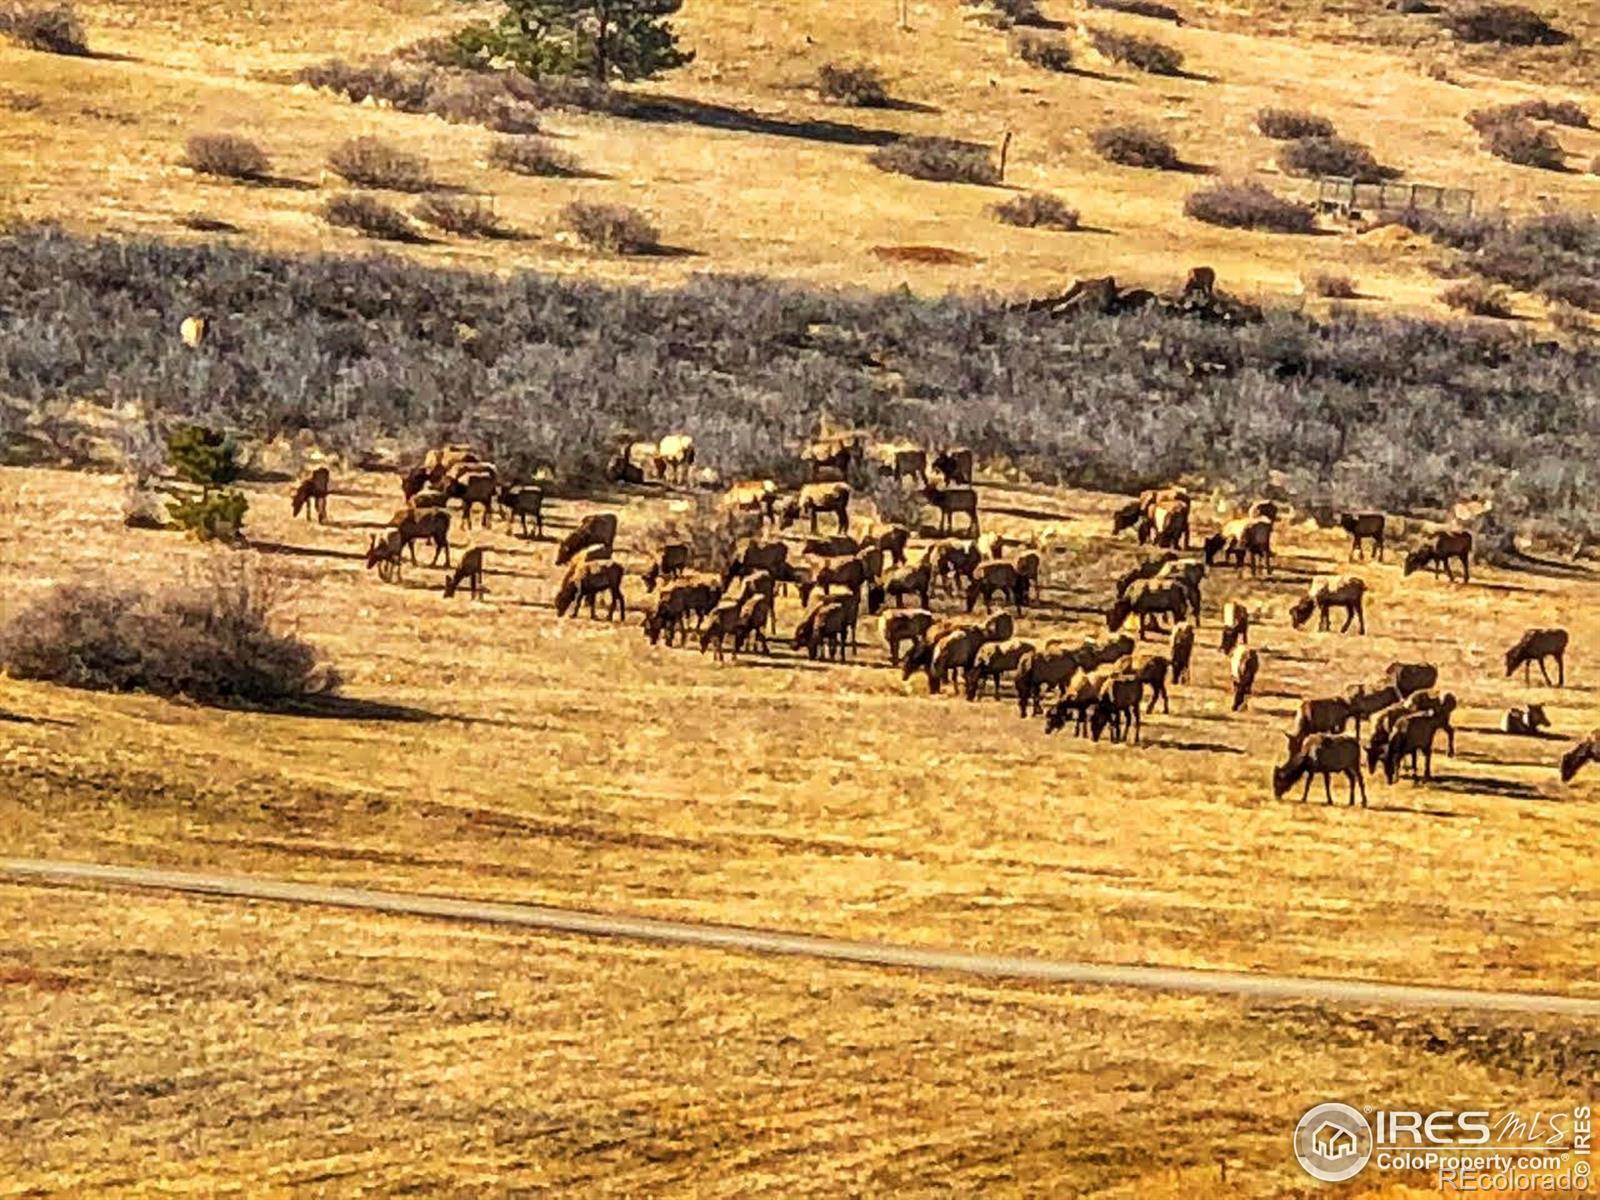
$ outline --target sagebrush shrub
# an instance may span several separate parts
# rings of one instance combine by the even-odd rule
[[[1543,98],[1471,110],[1466,118],[1467,122],[1480,132],[1505,121],[1522,120],[1542,120],[1561,125],[1581,129],[1589,127],[1589,114],[1578,102],[1571,100],[1550,101]]]
[[[519,174],[534,176],[570,176],[578,174],[580,169],[574,157],[546,140],[536,137],[517,137],[498,139],[490,149],[489,161],[492,166]]]
[[[497,71],[480,68],[455,69],[420,58],[398,57],[394,60],[354,63],[335,58],[302,69],[296,77],[302,82],[334,92],[356,102],[379,101],[405,112],[434,114],[454,123],[476,123],[503,133],[535,133],[540,127],[540,107],[550,103],[554,88],[550,80],[533,81],[512,71]],[[603,107],[600,103],[584,104],[573,103],[573,107]],[[569,89],[575,96],[584,86],[576,83]]]
[[[1016,54],[1025,62],[1041,69],[1059,72],[1071,71],[1073,61],[1071,47],[1063,37],[1029,32],[1017,35],[1013,42]]]
[[[1168,75],[1181,75],[1184,59],[1180,51],[1152,38],[1109,30],[1093,29],[1089,31],[1090,42],[1096,51],[1112,61],[1133,67],[1151,74]]]
[[[999,296],[824,288],[795,282],[704,276],[650,289],[589,278],[453,270],[391,256],[271,253],[245,243],[97,236],[27,225],[0,235],[0,296],[8,297],[0,357],[0,393],[28,403],[0,402],[0,416],[93,395],[144,396],[153,420],[226,425],[265,439],[304,429],[331,450],[357,458],[388,439],[431,444],[464,440],[520,478],[545,469],[561,487],[596,486],[619,427],[692,431],[702,458],[726,477],[791,479],[799,441],[822,420],[930,445],[961,444],[1043,482],[1134,491],[1185,476],[1256,490],[1275,479],[1296,502],[1322,496],[1373,509],[1441,509],[1470,496],[1491,496],[1504,517],[1600,527],[1600,498],[1590,481],[1600,445],[1592,417],[1600,354],[1591,338],[1552,349],[1532,326],[1339,310],[1328,318],[1272,309],[1260,324],[1218,325],[1153,309],[1133,314],[1052,316]],[[1515,229],[1516,262],[1531,271],[1585,274],[1588,216]],[[204,371],[172,331],[199,300],[247,331]],[[1510,236],[1501,217],[1446,223],[1461,245],[1497,247]],[[883,387],[885,364],[899,377]]]
[[[890,102],[886,83],[877,69],[867,64],[846,65],[830,63],[820,67],[817,79],[818,90],[823,99],[836,104],[861,107],[884,107]]]
[[[874,149],[868,160],[881,170],[924,180],[989,185],[999,182],[999,171],[987,147],[944,137],[903,137]]]
[[[1440,293],[1440,300],[1449,307],[1476,316],[1501,319],[1510,318],[1513,314],[1509,299],[1503,289],[1477,280],[1467,280],[1450,286]]]
[[[1548,170],[1563,170],[1565,165],[1565,154],[1560,143],[1551,132],[1525,119],[1513,119],[1498,122],[1487,127],[1481,133],[1482,146],[1494,156],[1514,164]]]
[[[338,680],[313,647],[277,625],[277,599],[271,583],[242,559],[213,564],[209,577],[153,590],[120,579],[62,583],[18,611],[0,630],[0,662],[13,676],[102,691],[136,691],[212,704],[272,704],[306,697],[336,688]]]
[[[1547,299],[1572,308],[1589,312],[1600,312],[1600,273],[1588,276],[1572,274],[1557,275],[1541,281],[1538,291]]]
[[[1175,8],[1155,0],[1089,0],[1089,7],[1184,24],[1181,15]]]
[[[1192,218],[1214,225],[1286,233],[1310,233],[1316,229],[1316,213],[1310,206],[1281,198],[1259,183],[1221,183],[1191,194],[1185,202],[1185,213]]]
[[[0,35],[32,50],[70,56],[85,56],[90,53],[83,27],[72,7],[64,4],[43,6],[13,4],[0,6]]]
[[[688,549],[690,569],[721,573],[736,556],[742,543],[762,533],[762,514],[741,512],[720,503],[717,497],[698,494],[692,498],[690,512],[670,515],[643,530],[643,543],[657,553],[666,545],[681,544]]]
[[[1144,127],[1131,125],[1119,125],[1098,130],[1091,137],[1091,145],[1102,158],[1121,165],[1151,169],[1171,170],[1181,166],[1180,157],[1171,142],[1160,133]]]
[[[1280,149],[1277,156],[1278,165],[1286,174],[1304,177],[1330,176],[1351,178],[1360,181],[1377,181],[1392,177],[1396,172],[1379,164],[1369,149],[1355,142],[1336,137],[1306,137],[1287,141]]]
[[[1331,299],[1355,299],[1359,295],[1357,281],[1347,274],[1332,272],[1320,272],[1313,275],[1310,281],[1310,290],[1319,297]]]
[[[1266,137],[1281,140],[1292,140],[1304,138],[1331,138],[1337,135],[1333,122],[1327,118],[1306,111],[1274,108],[1259,109],[1256,119],[1257,129]]]
[[[374,196],[352,192],[330,198],[323,207],[323,217],[330,225],[351,229],[366,236],[382,240],[405,241],[417,240],[417,231],[405,214],[392,205]]]
[[[1076,230],[1079,226],[1079,213],[1057,197],[1039,193],[1024,193],[994,206],[992,210],[997,219],[1006,224],[1027,228],[1045,228],[1064,231]]]
[[[194,135],[187,140],[184,164],[196,172],[236,180],[255,181],[267,178],[271,173],[271,162],[265,151],[256,143],[244,137],[228,134]]]
[[[1044,26],[1046,21],[1035,0],[962,0],[968,6],[984,9],[982,16],[987,23],[1004,29],[1016,26]]]
[[[413,209],[413,215],[418,219],[446,233],[462,236],[481,238],[506,236],[507,229],[489,202],[472,197],[445,195],[431,195],[421,199]]]
[[[1516,46],[1557,45],[1570,40],[1569,35],[1549,24],[1540,14],[1524,6],[1493,3],[1467,3],[1448,8],[1441,17],[1446,27],[1458,40],[1475,43],[1497,43]]]
[[[651,252],[659,245],[659,232],[646,215],[635,209],[620,205],[584,202],[574,202],[566,205],[562,215],[563,226],[588,245],[614,254],[638,254]]]
[[[348,140],[331,151],[327,161],[330,169],[355,186],[406,192],[420,192],[430,190],[435,184],[431,167],[425,158],[403,150],[375,137],[363,136]]]

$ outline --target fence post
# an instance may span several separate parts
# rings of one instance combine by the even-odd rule
[[[1013,134],[1009,129],[1004,132],[1001,144],[999,158],[999,180],[1004,183],[1009,150]]]

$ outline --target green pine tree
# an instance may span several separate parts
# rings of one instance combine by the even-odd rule
[[[503,10],[496,20],[471,24],[458,35],[458,42],[475,57],[503,60],[531,77],[549,74],[587,74],[602,85],[614,79],[633,80],[649,78],[692,61],[693,53],[680,48],[668,18],[680,10],[683,0],[500,0]]]

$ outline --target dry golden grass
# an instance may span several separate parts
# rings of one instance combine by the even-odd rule
[[[92,5],[86,10],[94,45],[131,61],[61,59],[0,45],[0,68],[11,90],[40,97],[36,111],[8,113],[0,172],[18,181],[3,201],[14,217],[60,219],[75,227],[178,233],[178,221],[194,211],[231,221],[260,243],[303,250],[363,247],[356,236],[330,230],[316,217],[326,188],[245,187],[198,178],[179,165],[187,135],[224,129],[261,140],[284,175],[316,185],[327,149],[349,136],[377,133],[430,157],[444,180],[489,195],[521,241],[408,248],[429,261],[589,273],[667,283],[698,271],[755,272],[832,283],[1046,292],[1075,276],[1108,274],[1157,286],[1173,286],[1192,264],[1214,265],[1224,286],[1250,295],[1292,295],[1301,273],[1341,269],[1360,275],[1374,301],[1438,312],[1430,252],[1349,234],[1302,238],[1223,231],[1181,217],[1182,200],[1201,178],[1110,167],[1089,148],[1089,135],[1104,124],[1140,120],[1170,134],[1188,161],[1228,174],[1258,174],[1289,193],[1306,185],[1275,176],[1275,145],[1252,130],[1254,112],[1267,104],[1317,109],[1415,180],[1475,186],[1485,207],[1593,206],[1593,179],[1516,168],[1484,155],[1461,116],[1472,108],[1538,94],[1530,85],[1461,74],[1454,83],[1427,78],[1397,52],[1241,34],[1240,12],[1198,15],[1201,25],[1178,28],[1095,12],[1094,24],[1145,27],[1180,48],[1197,78],[1157,79],[1078,55],[1083,73],[1038,72],[1015,60],[1004,35],[976,25],[961,4],[913,5],[909,31],[895,28],[890,5],[691,2],[678,21],[697,63],[651,88],[708,106],[703,122],[667,124],[567,115],[549,121],[593,179],[530,179],[487,168],[488,132],[371,108],[264,79],[329,54],[362,57],[448,26],[460,10],[439,0],[388,5],[376,36],[368,6],[285,4],[271,13],[169,0],[150,6]],[[1067,236],[1005,226],[988,213],[1005,191],[892,177],[869,166],[862,131],[943,134],[994,144],[1014,132],[1007,187],[1057,193],[1081,211],[1084,230]],[[562,238],[557,214],[573,198],[643,207],[684,256],[637,260],[596,255]],[[905,109],[865,112],[820,104],[809,86],[821,64],[849,59],[879,66]],[[1578,163],[1600,151],[1600,133],[1561,130]],[[947,248],[949,255],[884,253],[894,246]],[[1044,8],[1070,25],[1078,14],[1056,0]],[[1592,85],[1572,93],[1599,107]]]
[[[1561,786],[1553,766],[1564,741],[1511,739],[1492,731],[1506,705],[1541,699],[1565,738],[1600,724],[1600,694],[1585,663],[1597,636],[1590,579],[1484,570],[1467,589],[1419,577],[1402,584],[1397,563],[1359,568],[1372,585],[1368,638],[1291,631],[1284,611],[1309,574],[1343,560],[1343,537],[1288,528],[1280,574],[1259,584],[1223,571],[1209,586],[1196,686],[1177,689],[1172,715],[1150,717],[1142,750],[1050,737],[1006,703],[927,697],[885,668],[875,643],[857,664],[830,667],[783,655],[721,666],[693,651],[647,647],[638,627],[553,619],[551,547],[489,533],[489,601],[444,603],[437,571],[409,568],[405,586],[380,586],[359,555],[398,495],[392,476],[344,477],[326,529],[290,522],[286,489],[253,487],[248,533],[294,595],[289,617],[352,678],[351,697],[416,711],[312,717],[209,711],[136,696],[110,697],[11,682],[0,700],[16,716],[0,768],[0,813],[16,853],[183,865],[814,930],[851,936],[1087,958],[1599,993],[1600,931],[1582,915],[1595,897],[1593,779]],[[1432,659],[1463,703],[1458,758],[1439,758],[1433,787],[1371,783],[1371,810],[1273,801],[1268,776],[1297,699],[1344,688],[1396,659]],[[9,606],[97,570],[155,580],[197,569],[205,552],[171,534],[123,530],[114,479],[16,469],[0,475],[14,537],[0,546],[0,582]],[[988,525],[1022,535],[1054,524],[1070,550],[1048,556],[1046,603],[1020,624],[1023,635],[1074,635],[1092,630],[1130,549],[1104,536],[1114,497],[991,484],[982,490]],[[1230,597],[1257,609],[1263,680],[1248,713],[1230,715],[1214,613]],[[1501,652],[1526,625],[1572,627],[1571,686],[1560,692],[1502,679]],[[638,540],[662,500],[627,502],[620,553],[639,566]],[[554,506],[554,534],[597,503]],[[781,631],[792,629],[796,600],[780,604]]]
[[[807,963],[548,938],[390,918],[185,899],[83,894],[0,886],[8,920],[0,951],[0,1027],[6,1032],[7,1102],[0,1124],[1,1195],[247,1194],[552,1194],[605,1196],[1086,1195],[1152,1200],[1298,1195],[1310,1186],[1289,1157],[1289,1134],[1301,1110],[1327,1097],[1420,1098],[1443,1105],[1557,1107],[1582,1083],[1584,1030],[1549,1019],[1493,1027],[1460,1020],[1021,988]],[[1373,1191],[1339,1193],[1390,1198],[1430,1195],[1420,1174]],[[1453,1053],[1422,1052],[1433,1038],[1461,1047]]]

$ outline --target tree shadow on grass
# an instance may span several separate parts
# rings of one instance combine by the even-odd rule
[[[1595,575],[1594,569],[1579,562],[1565,562],[1520,552],[1501,565],[1502,569],[1517,573],[1535,575],[1558,579],[1592,579]]]
[[[895,131],[869,128],[845,122],[826,120],[793,120],[763,115],[735,107],[662,95],[642,95],[621,114],[631,119],[666,124],[689,124],[728,131],[794,138],[857,146],[881,146],[899,139],[900,135]]]
[[[77,723],[57,718],[27,715],[0,709],[0,723],[31,725],[40,725],[60,727],[72,727]]]
[[[450,719],[445,715],[409,706],[380,701],[333,695],[305,699],[259,710],[270,715],[314,718],[319,719],[403,723],[424,723]]]

